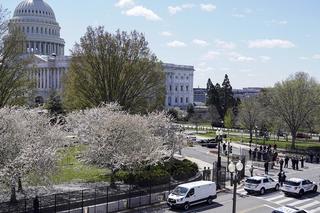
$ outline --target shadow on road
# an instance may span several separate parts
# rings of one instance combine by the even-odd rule
[[[210,205],[209,205],[205,203],[198,204],[194,206],[191,206],[189,210],[187,211],[186,211],[179,209],[170,209],[171,212],[184,212],[188,213],[197,212],[207,211],[208,210],[217,208],[223,206],[223,205],[219,203],[214,202]]]

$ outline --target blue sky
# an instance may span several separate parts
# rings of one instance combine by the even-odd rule
[[[233,88],[239,88],[253,86],[271,86],[276,82],[284,79],[298,71],[305,71],[320,81],[320,30],[319,25],[320,15],[319,11],[320,5],[320,0],[310,0],[306,1],[296,0],[181,0],[53,0],[46,0],[51,6],[55,12],[57,20],[61,27],[61,36],[66,40],[66,53],[73,46],[86,31],[86,27],[90,25],[94,26],[103,25],[107,31],[112,32],[118,29],[129,31],[136,30],[144,33],[153,52],[164,62],[191,65],[195,66],[194,87],[205,87],[208,77],[214,82],[222,82],[224,74],[228,74]],[[21,0],[1,0],[2,7],[10,9],[11,13]]]

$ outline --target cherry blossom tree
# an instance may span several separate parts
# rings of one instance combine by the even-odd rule
[[[175,147],[180,147],[181,138],[178,133],[175,134],[176,129],[172,128],[171,119],[163,112],[151,113],[147,115],[133,115],[120,110],[118,105],[111,104],[102,107],[89,109],[69,114],[67,118],[67,123],[82,143],[86,144],[88,147],[84,157],[88,163],[111,169],[112,173],[111,185],[113,185],[113,175],[119,169],[123,168],[131,170],[143,166],[155,164],[171,157],[173,152],[178,149]]]
[[[50,174],[55,170],[57,161],[56,154],[58,149],[66,138],[61,126],[50,123],[50,118],[37,110],[30,110],[19,108],[14,109],[10,108],[2,108],[0,111],[0,179],[1,183],[8,187],[11,187],[11,200],[12,202],[16,201],[16,185],[18,182],[19,190],[22,190],[21,179],[28,181],[31,177],[40,183],[48,183]]]

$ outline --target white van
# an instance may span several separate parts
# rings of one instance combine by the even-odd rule
[[[217,197],[216,188],[216,183],[211,181],[195,181],[197,182],[192,182],[184,184],[182,184],[176,187],[172,193],[168,195],[167,203],[170,208],[183,208],[184,210],[188,210],[191,205],[194,205],[203,202],[207,202],[208,204],[212,204],[212,200],[216,198]]]

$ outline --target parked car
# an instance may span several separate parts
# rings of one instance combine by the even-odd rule
[[[305,133],[298,133],[297,132],[296,137],[299,138],[311,139],[311,136],[309,134]]]
[[[278,191],[280,187],[279,183],[275,181],[270,177],[266,176],[253,176],[255,177],[250,177],[246,179],[244,188],[247,193],[258,193],[262,195],[267,191],[273,190]]]
[[[195,181],[197,182],[192,182],[184,184],[182,184],[176,187],[173,191],[168,197],[167,201],[167,205],[171,208],[183,208],[184,210],[188,210],[190,206],[200,203],[205,202],[209,203],[207,204],[212,204],[212,200],[216,198],[217,196],[216,190],[216,186],[215,182],[209,181]]]
[[[307,213],[307,211],[301,209],[295,208],[297,207],[288,206],[285,206],[278,208],[272,211],[272,213]]]
[[[300,178],[291,178],[284,182],[283,187],[281,187],[281,189],[284,193],[286,196],[291,195],[299,196],[300,197],[304,195],[305,193],[310,192],[317,192],[317,184],[309,180]]]

